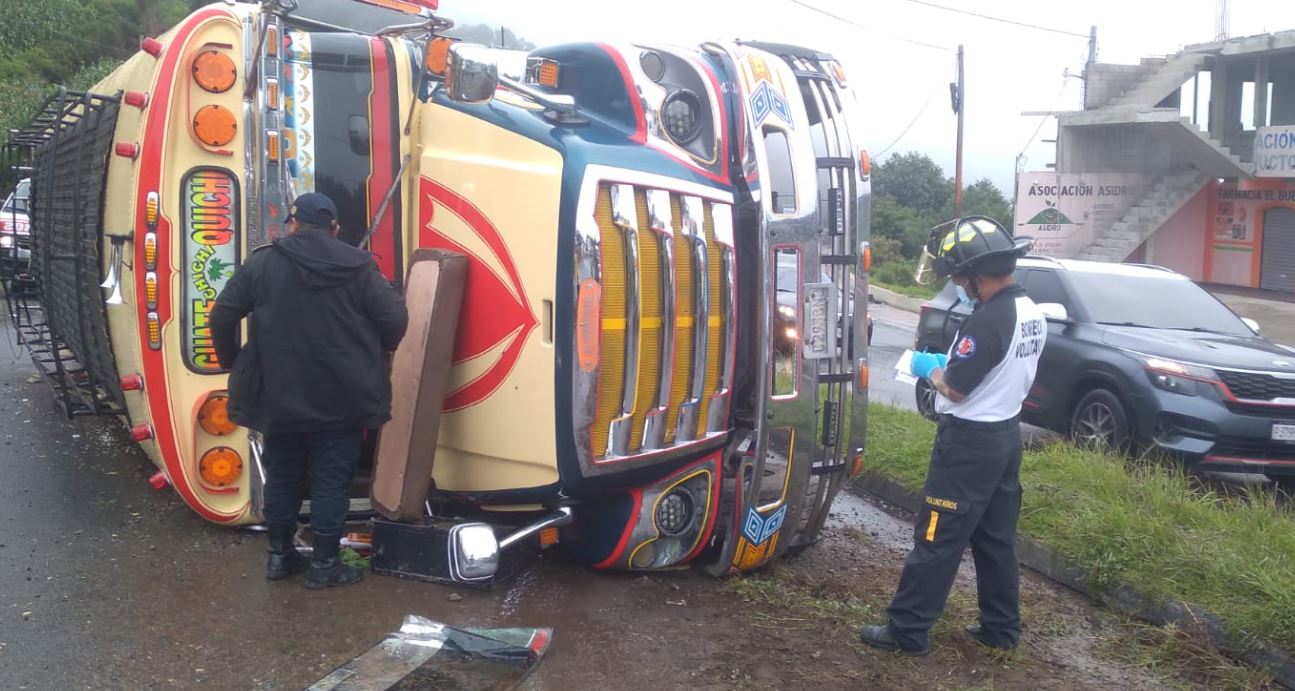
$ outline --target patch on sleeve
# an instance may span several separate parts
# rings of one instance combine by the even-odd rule
[[[975,354],[977,347],[974,338],[970,336],[963,336],[957,343],[953,350],[953,357],[963,359],[971,357]]]

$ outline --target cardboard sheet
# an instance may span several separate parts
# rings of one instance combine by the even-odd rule
[[[462,255],[434,250],[417,250],[412,258],[406,289],[406,304],[409,314],[408,330],[393,358],[391,377],[392,389],[392,418],[381,430],[375,458],[371,493],[374,508],[386,518],[396,521],[414,521],[422,518],[429,493],[439,429],[439,420],[449,373],[466,276],[467,261]]]

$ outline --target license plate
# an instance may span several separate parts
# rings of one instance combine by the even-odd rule
[[[803,356],[808,359],[827,358],[835,355],[836,313],[835,287],[830,283],[806,283],[803,288],[804,301]]]
[[[1278,441],[1282,441],[1295,442],[1295,425],[1283,424],[1274,424],[1272,428],[1271,439]]]

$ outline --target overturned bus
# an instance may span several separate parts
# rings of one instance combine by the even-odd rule
[[[532,50],[512,77],[488,50],[441,37],[453,25],[424,3],[334,0],[303,7],[282,0],[208,5],[155,39],[89,92],[59,91],[9,143],[30,155],[32,201],[31,296],[13,306],[25,340],[67,412],[119,415],[170,486],[204,519],[230,525],[258,523],[263,479],[257,436],[231,424],[225,414],[226,376],[211,345],[206,318],[221,288],[249,253],[282,233],[290,199],[315,190],[337,200],[343,232],[364,243],[389,281],[402,288],[413,251],[433,247],[467,257],[466,281],[432,475],[429,508],[439,520],[493,526],[506,546],[553,537],[552,525],[570,553],[599,569],[653,570],[696,563],[715,575],[751,570],[814,541],[843,482],[861,467],[866,426],[869,164],[851,115],[856,103],[838,61],[814,50],[772,43],[708,43],[694,48],[578,43]],[[489,578],[490,565],[451,542],[446,558],[464,561],[454,578]],[[352,508],[366,510],[369,486],[361,476]]]

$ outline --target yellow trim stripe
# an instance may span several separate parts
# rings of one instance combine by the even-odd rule
[[[626,331],[628,322],[626,318],[604,318],[602,322],[603,329],[613,331]],[[642,317],[640,320],[640,329],[661,328],[663,320],[659,317]]]
[[[933,510],[929,513],[931,513],[926,534],[926,541],[933,542],[935,538],[939,514]]]

